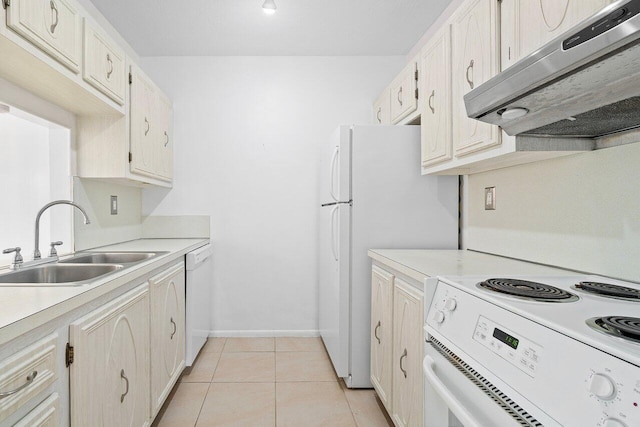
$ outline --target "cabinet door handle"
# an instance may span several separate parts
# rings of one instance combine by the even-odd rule
[[[381,341],[378,335],[378,329],[380,328],[381,324],[381,323],[379,320],[374,330],[374,335],[380,345]]]
[[[171,341],[172,340],[177,330],[177,326],[172,317],[171,316],[170,321],[173,326],[173,331],[170,336]]]
[[[428,100],[428,105],[432,112],[432,114],[435,114],[435,109],[433,105],[432,104],[433,99],[434,101],[435,94],[435,90],[432,90],[432,92]]]
[[[106,59],[109,65],[109,70],[106,75],[107,79],[110,79],[110,77],[114,70],[113,63],[110,57],[110,53],[109,55],[108,53]]]
[[[147,136],[148,132],[149,134],[150,128],[150,123],[146,117],[145,118],[144,120],[147,126],[146,131],[145,129],[144,135]]]
[[[128,394],[129,390],[129,381],[125,373],[124,369],[122,369],[121,372],[121,378],[125,380],[125,391],[121,396],[121,403],[123,402],[126,395]]]
[[[31,384],[32,384],[36,377],[38,373],[35,369],[33,372],[26,377],[26,382],[22,385],[17,388],[16,389],[5,392],[0,392],[0,399],[6,398],[19,392],[27,387]]]
[[[407,372],[404,368],[403,364],[403,360],[407,357],[407,349],[405,348],[403,353],[401,357],[399,362],[400,366],[400,369],[403,373],[405,378],[407,378]]]
[[[381,123],[381,108],[380,106],[377,112],[376,117],[379,123]]]
[[[474,87],[473,77],[474,61],[473,58],[470,62],[470,63],[466,70],[466,79],[471,89],[475,88]],[[470,75],[469,73],[471,70],[471,78],[468,76]]]
[[[59,13],[55,3],[53,0],[50,0],[50,6],[52,13],[52,15],[55,14],[55,19],[50,27],[50,33],[54,33],[57,26],[59,22]]]
[[[403,105],[402,96],[403,91],[403,87],[400,87],[399,91],[398,92],[397,99],[401,107]]]
[[[164,134],[165,136],[165,140],[164,147],[168,147],[167,146],[169,142],[169,137],[167,132],[165,130]]]

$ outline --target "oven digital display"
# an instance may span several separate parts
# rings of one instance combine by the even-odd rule
[[[515,349],[517,349],[519,343],[519,339],[512,336],[497,328],[494,328],[493,335],[493,337]]]

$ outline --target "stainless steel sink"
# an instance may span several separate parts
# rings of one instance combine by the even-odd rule
[[[39,286],[78,286],[87,284],[100,277],[114,272],[123,268],[123,265],[113,264],[47,264],[12,272],[0,275],[0,286],[9,286],[13,285],[22,286],[28,285]]]
[[[152,258],[162,253],[160,252],[88,252],[84,253],[80,253],[70,258],[60,261],[61,264],[71,263],[76,264],[132,264],[144,261]]]

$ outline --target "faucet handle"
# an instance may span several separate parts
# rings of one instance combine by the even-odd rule
[[[56,246],[59,246],[63,244],[63,242],[61,241],[55,241],[50,243],[50,247],[51,247],[49,256],[52,257],[56,257],[58,256],[56,248]]]
[[[23,260],[23,258],[20,252],[22,248],[19,247],[4,249],[2,254],[7,254],[15,252],[14,260],[13,261],[13,265],[17,265],[22,264]]]

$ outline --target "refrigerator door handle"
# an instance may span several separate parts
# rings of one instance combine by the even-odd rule
[[[339,206],[336,205],[333,209],[330,216],[331,226],[331,247],[332,251],[335,261],[339,260],[336,247],[336,243],[335,220],[335,215],[338,210]]]
[[[338,201],[338,197],[336,196],[334,187],[335,183],[335,170],[338,157],[339,153],[339,146],[336,146],[332,157],[330,171],[330,194],[333,199],[333,200]]]
[[[348,201],[339,201],[321,204],[321,207],[335,206],[341,204],[347,204],[351,206],[352,206],[353,202],[354,201],[350,200]]]

